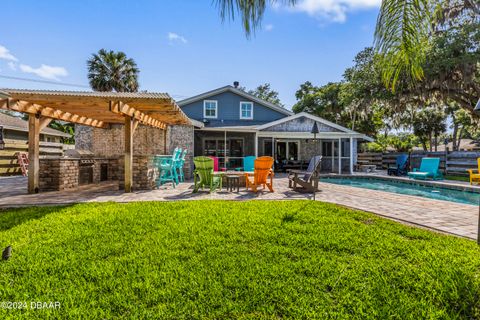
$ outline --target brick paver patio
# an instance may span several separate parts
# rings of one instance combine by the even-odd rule
[[[476,239],[477,233],[478,207],[469,205],[379,191],[324,183],[319,183],[321,192],[317,193],[316,199],[370,212],[405,223],[412,224],[459,236]],[[26,179],[22,177],[0,178],[0,208],[21,206],[65,204],[84,202],[102,202],[109,201],[120,202],[143,201],[166,201],[212,199],[231,200],[253,200],[257,199],[270,200],[311,199],[311,194],[305,194],[294,192],[288,188],[288,179],[284,176],[278,176],[275,180],[275,193],[261,192],[256,195],[241,189],[239,193],[233,192],[227,192],[225,188],[220,192],[210,194],[203,192],[192,194],[192,182],[181,183],[177,188],[172,188],[171,185],[164,186],[157,190],[147,191],[140,191],[126,194],[118,190],[118,184],[110,182],[97,185],[84,186],[72,191],[50,192],[31,195],[26,193]]]

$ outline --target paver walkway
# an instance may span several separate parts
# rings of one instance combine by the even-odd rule
[[[316,196],[316,200],[333,203],[370,212],[406,223],[420,226],[476,240],[477,235],[478,207],[469,205],[379,191],[325,183],[319,183],[320,191]],[[181,183],[177,188],[172,188],[171,185],[164,186],[157,190],[147,191],[140,191],[126,194],[118,190],[118,184],[112,182],[82,187],[73,191],[49,192],[31,195],[26,194],[26,179],[22,177],[0,179],[0,208],[17,206],[34,205],[62,204],[84,202],[100,202],[111,201],[120,202],[143,201],[166,201],[212,199],[227,200],[272,200],[311,199],[311,194],[305,194],[294,192],[288,188],[288,181],[286,177],[279,176],[274,181],[275,193],[261,192],[257,195],[241,189],[239,193],[223,191],[211,194],[204,192],[192,194],[192,182]]]

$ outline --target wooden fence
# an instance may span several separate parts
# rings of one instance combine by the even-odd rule
[[[13,175],[17,175],[21,174],[21,170],[18,164],[16,154],[19,152],[28,152],[28,142],[23,140],[19,140],[5,139],[5,148],[2,150],[0,150],[0,176]],[[40,142],[40,156],[62,156],[63,154],[64,145],[61,143],[44,142]]]
[[[467,175],[467,169],[475,169],[478,167],[477,162],[477,158],[480,158],[480,152],[457,151],[441,152],[432,152],[416,151],[411,153],[410,154],[410,168],[419,168],[421,161],[421,159],[425,157],[436,157],[440,158],[440,168],[445,174],[463,176]],[[397,156],[404,153],[390,153],[358,153],[358,161],[367,164],[376,165],[377,169],[384,169],[395,165]]]

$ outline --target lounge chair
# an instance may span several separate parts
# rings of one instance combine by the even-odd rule
[[[248,189],[251,188],[253,192],[258,192],[258,186],[262,185],[264,189],[266,185],[270,191],[270,192],[274,192],[273,185],[273,178],[274,174],[272,168],[274,161],[273,157],[263,156],[255,159],[254,164],[254,173],[245,173],[246,188]],[[253,181],[249,178],[253,177]]]
[[[477,184],[480,184],[480,158],[477,158],[477,169],[472,169],[466,170],[469,172],[470,182],[471,186],[473,183],[473,182],[477,182]]]
[[[193,159],[195,165],[194,176],[194,188],[193,193],[197,193],[200,188],[208,187],[210,193],[217,189],[222,190],[222,173],[214,173],[214,161],[209,157],[200,156]]]
[[[391,167],[387,168],[387,174],[389,175],[402,176],[407,174],[408,160],[408,155],[403,154],[396,157],[396,163],[395,167]]]
[[[428,178],[432,178],[434,180],[438,179],[439,180],[443,179],[442,173],[439,170],[440,158],[422,158],[421,164],[419,169],[414,168],[412,172],[408,172],[408,176],[414,179],[420,179],[424,180]]]
[[[310,161],[308,167],[306,171],[294,170],[289,170],[289,187],[296,191],[311,192],[318,191],[318,176],[320,171],[321,165],[322,156],[313,156]],[[302,186],[299,188],[296,186],[298,185]]]

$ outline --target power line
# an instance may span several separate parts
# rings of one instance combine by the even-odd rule
[[[10,76],[0,75],[0,78],[8,79],[11,80],[26,81],[39,83],[50,84],[65,86],[73,87],[86,88],[90,88],[89,86],[85,85],[75,84],[52,81],[35,79],[18,77]]]

